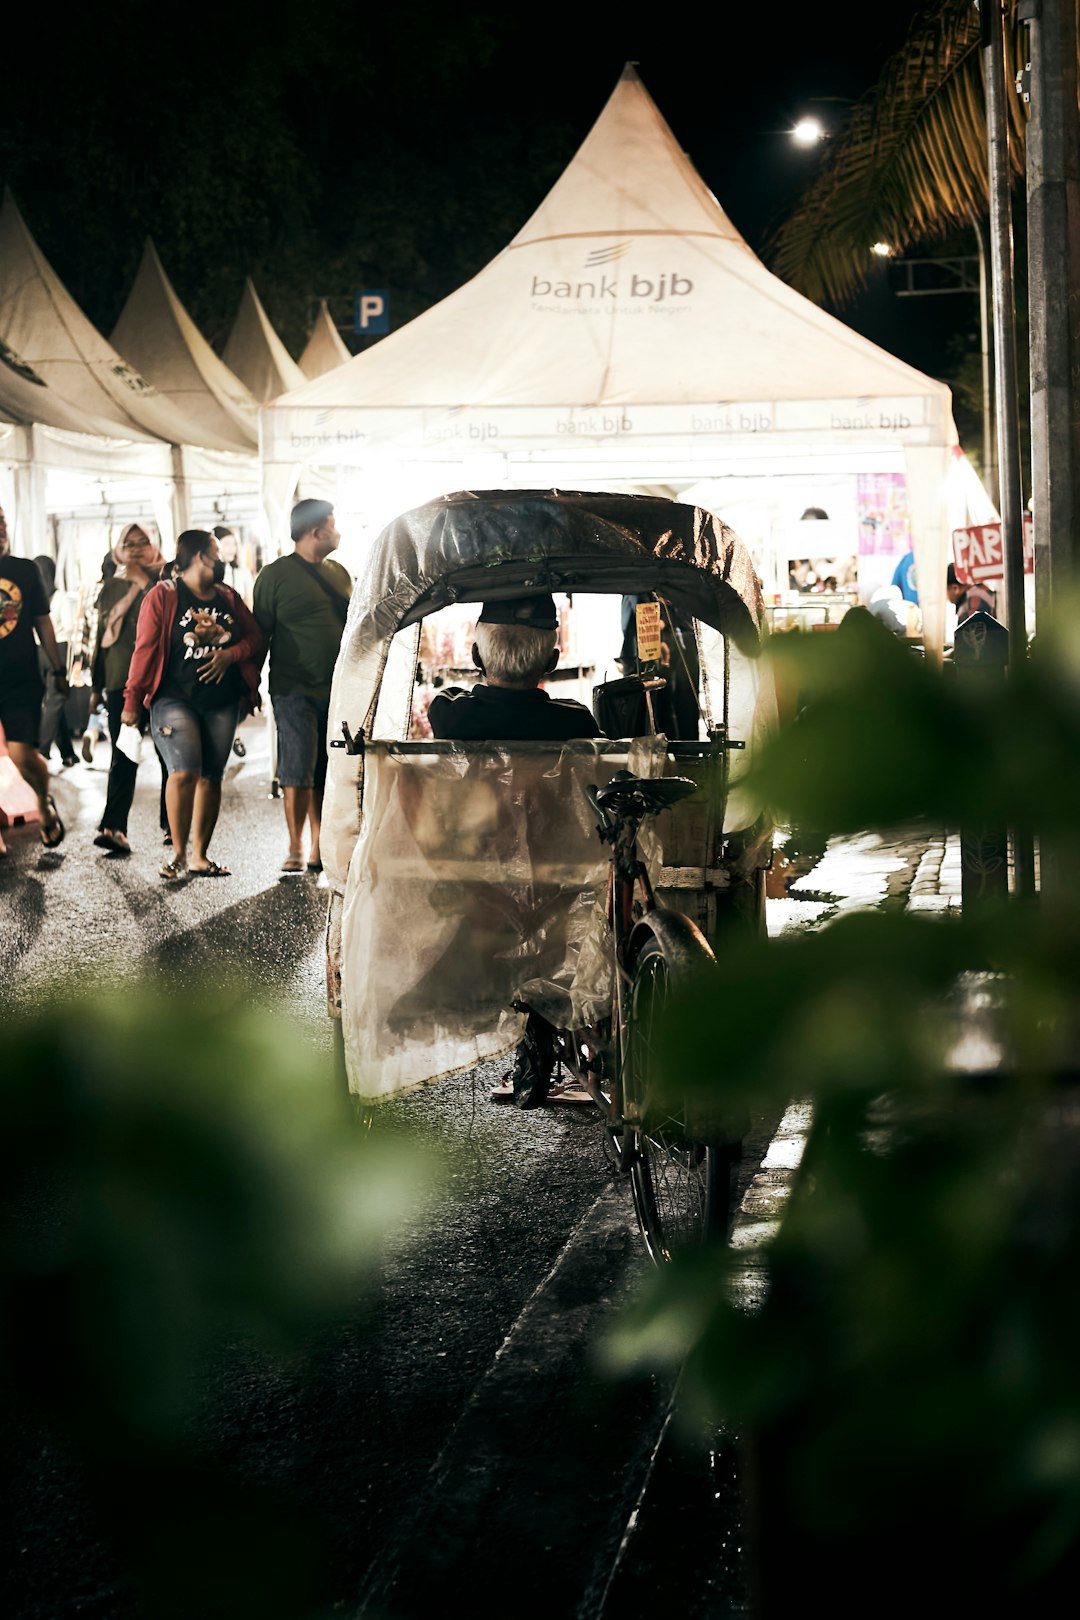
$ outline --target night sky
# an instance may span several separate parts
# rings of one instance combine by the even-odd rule
[[[814,156],[795,148],[787,133],[798,114],[813,110],[830,122],[874,83],[920,7],[839,0],[827,7],[602,8],[469,6],[453,9],[405,1],[374,15],[351,0],[325,0],[310,9],[271,0],[260,7],[198,0],[173,13],[140,0],[117,0],[70,17],[44,48],[40,24],[27,7],[10,24],[6,55],[34,71],[7,74],[0,116],[0,178],[10,185],[33,233],[87,313],[108,334],[131,285],[146,236],[152,236],[182,299],[210,340],[222,346],[250,273],[278,329],[295,355],[319,296],[328,296],[342,321],[357,286],[389,287],[394,325],[400,325],[480,270],[523,224],[572,156],[631,59],[678,140],[743,235],[758,252],[812,173]],[[976,319],[960,299],[897,300],[884,271],[873,290],[836,314],[920,368],[940,373],[945,327]]]

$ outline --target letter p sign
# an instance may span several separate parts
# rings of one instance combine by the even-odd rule
[[[354,331],[359,335],[386,335],[389,331],[389,298],[387,290],[358,290],[354,296]]]

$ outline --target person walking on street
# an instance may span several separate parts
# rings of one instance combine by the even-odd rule
[[[209,858],[208,849],[220,811],[222,780],[239,717],[257,702],[261,667],[267,645],[260,628],[239,596],[219,581],[222,571],[216,538],[206,530],[187,530],[178,537],[172,578],[157,582],[146,595],[139,613],[135,646],[124,691],[123,726],[137,728],[144,708],[149,706],[152,735],[168,769],[166,800],[174,854],[160,871],[167,883],[187,876],[229,877],[230,870]],[[189,837],[193,852],[188,863]]]
[[[223,583],[231,587],[243,600],[250,610],[253,600],[254,576],[244,560],[235,532],[224,525],[216,525],[212,532],[218,541],[220,557],[225,569]]]
[[[49,679],[51,667],[43,648],[39,647],[39,664],[45,689],[38,743],[38,749],[48,764],[54,744],[58,747],[62,765],[67,768],[77,765],[74,743],[65,712],[67,697]],[[67,592],[58,591],[56,583],[56,563],[50,555],[42,554],[33,558],[44,585],[49,614],[56,634],[58,650],[66,672],[70,670],[70,643],[74,632],[71,601]]]
[[[133,759],[118,746],[126,683],[135,646],[137,622],[144,597],[158,579],[165,560],[143,526],[132,522],[121,533],[112,554],[118,568],[112,578],[104,581],[97,597],[96,632],[91,664],[92,677],[91,708],[92,713],[104,697],[112,749],[105,805],[93,844],[120,855],[129,855],[128,822],[136,786],[137,767]],[[161,758],[161,807],[164,811],[166,767]],[[139,719],[139,731],[144,734],[148,723],[144,714]]]
[[[956,623],[960,624],[974,613],[980,611],[996,617],[996,595],[984,583],[976,581],[964,583],[959,580],[954,564],[950,563],[947,567],[946,594],[949,601],[956,610]]]
[[[0,508],[0,718],[7,749],[17,769],[36,795],[41,824],[40,840],[47,849],[55,849],[65,837],[65,827],[49,789],[49,770],[38,746],[44,690],[38,651],[39,644],[46,657],[49,677],[58,692],[66,696],[70,689],[49,611],[45,589],[38,568],[31,559],[11,557],[5,514]],[[0,856],[8,852],[0,838]]]
[[[340,543],[332,504],[325,501],[305,498],[293,506],[290,528],[295,551],[265,565],[255,578],[254,613],[269,643],[269,691],[277,729],[277,777],[281,788],[288,835],[288,852],[281,869],[287,874],[304,872],[304,826],[309,827],[308,871],[321,871],[320,842],[321,813],[327,761],[327,729],[331,683],[353,583],[347,571],[329,556]]]

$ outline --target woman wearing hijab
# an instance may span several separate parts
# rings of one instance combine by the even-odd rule
[[[113,577],[103,581],[97,600],[97,629],[92,664],[91,710],[95,709],[103,693],[107,712],[112,752],[105,805],[94,844],[124,856],[130,853],[127,828],[137,777],[137,765],[117,745],[124,703],[124,690],[135,646],[139,609],[147,593],[158,580],[165,560],[143,526],[133,522],[123,529],[111,555],[117,566]],[[145,732],[146,720],[144,716],[139,729]],[[163,783],[166,770],[162,761]]]
[[[178,537],[172,577],[156,585],[147,595],[139,614],[136,643],[124,694],[123,723],[135,727],[149,706],[153,738],[168,767],[167,802],[173,849],[173,858],[162,867],[161,876],[170,884],[191,877],[229,877],[231,872],[207,856],[220,808],[223,776],[238,722],[257,702],[266,641],[259,625],[238,594],[223,583],[217,537],[205,530],[188,530]],[[193,852],[188,862],[189,837]]]

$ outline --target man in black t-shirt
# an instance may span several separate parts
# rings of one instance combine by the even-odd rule
[[[436,739],[488,741],[515,740],[567,740],[602,735],[590,710],[577,701],[552,699],[538,684],[557,666],[557,612],[551,595],[534,595],[485,603],[478,620],[472,658],[484,679],[470,690],[451,686],[431,699],[427,715]]]
[[[7,749],[14,763],[36,795],[41,821],[41,842],[48,848],[55,848],[64,837],[64,826],[49,791],[48,765],[37,747],[44,691],[38,657],[38,641],[45,655],[58,692],[66,695],[69,690],[64,663],[59,650],[41,575],[33,560],[13,557],[8,554],[8,534],[4,513],[0,509],[0,717]],[[0,855],[8,853],[0,838]]]

